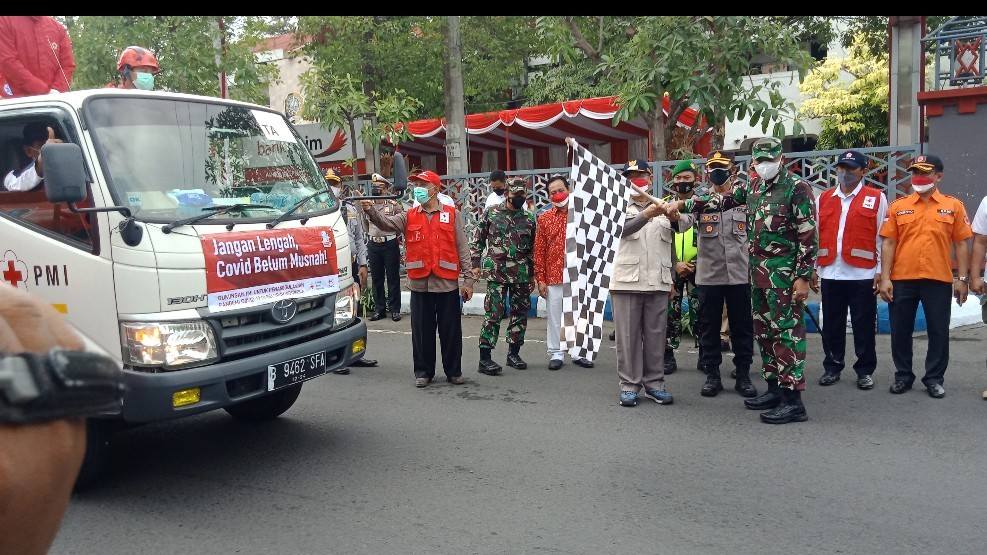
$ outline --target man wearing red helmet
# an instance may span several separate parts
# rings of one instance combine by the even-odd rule
[[[137,46],[128,46],[121,53],[118,60],[119,81],[117,85],[111,85],[117,88],[130,89],[154,90],[154,75],[161,71],[156,58],[150,50]]]

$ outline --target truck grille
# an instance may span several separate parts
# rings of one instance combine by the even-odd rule
[[[258,353],[302,343],[320,337],[329,335],[334,322],[335,294],[321,297],[304,299],[298,302],[297,314],[286,324],[276,323],[271,316],[271,305],[267,305],[211,315],[205,318],[215,328],[220,351],[221,360],[226,361],[248,357]]]

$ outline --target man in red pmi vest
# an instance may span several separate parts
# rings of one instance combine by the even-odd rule
[[[419,204],[411,209],[387,215],[373,209],[373,202],[365,199],[361,204],[368,220],[384,232],[405,233],[405,263],[411,294],[410,304],[415,385],[420,388],[428,386],[434,377],[436,361],[435,338],[437,328],[440,341],[443,369],[449,382],[457,386],[464,383],[461,366],[462,346],[462,332],[460,294],[464,302],[472,298],[474,279],[471,270],[471,257],[462,214],[453,206],[441,203],[438,198],[441,181],[438,175],[431,171],[425,170],[411,176],[414,198]],[[461,289],[459,283],[460,278],[463,282]]]
[[[846,343],[846,322],[848,310],[850,315],[856,359],[853,367],[858,377],[856,386],[863,391],[874,387],[872,375],[877,365],[876,346],[877,291],[881,274],[881,238],[879,231],[887,213],[888,202],[884,192],[863,184],[868,164],[866,156],[855,150],[849,150],[841,154],[837,162],[838,185],[820,194],[816,199],[818,219],[819,244],[816,267],[811,282],[812,290],[819,292],[821,278],[822,312],[822,333],[825,347],[824,372],[818,383],[823,386],[832,385],[839,381],[843,369]]]

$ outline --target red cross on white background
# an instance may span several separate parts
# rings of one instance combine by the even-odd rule
[[[13,287],[18,287],[18,283],[24,281],[25,277],[23,273],[15,268],[13,260],[7,260],[7,269],[2,272],[3,280],[9,282]]]

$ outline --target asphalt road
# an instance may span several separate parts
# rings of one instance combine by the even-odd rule
[[[409,320],[372,322],[369,357],[380,360],[379,368],[357,368],[348,376],[330,375],[307,382],[296,405],[275,422],[248,426],[220,412],[128,430],[119,436],[112,477],[94,489],[74,496],[51,554],[277,553],[332,554],[697,553],[984,553],[987,512],[987,401],[980,399],[987,382],[984,363],[985,325],[953,329],[945,399],[931,399],[921,387],[899,396],[888,393],[892,372],[888,335],[878,335],[879,369],[873,391],[857,391],[852,374],[832,387],[820,387],[822,351],[819,335],[810,335],[805,401],[811,420],[782,426],[764,425],[731,388],[712,399],[699,396],[703,376],[695,369],[696,349],[679,351],[679,371],[667,380],[676,403],[664,407],[644,399],[634,408],[619,407],[614,345],[608,341],[593,370],[568,364],[556,372],[546,370],[544,319],[533,319],[523,354],[530,369],[490,377],[476,373],[479,317],[464,317],[464,386],[452,386],[440,378],[424,390],[413,387]],[[916,334],[916,361],[924,361],[925,337]],[[494,354],[503,363],[503,345]]]

